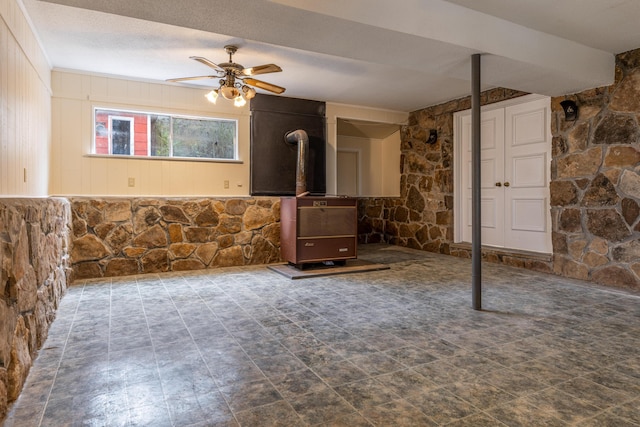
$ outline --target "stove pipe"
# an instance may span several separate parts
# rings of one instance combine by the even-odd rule
[[[306,174],[308,157],[309,143],[309,139],[305,130],[299,129],[285,134],[285,141],[290,144],[297,144],[297,158],[295,196],[303,195],[307,192],[306,181]]]

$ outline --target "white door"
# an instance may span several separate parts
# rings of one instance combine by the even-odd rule
[[[482,244],[493,246],[547,253],[552,253],[549,195],[551,140],[550,129],[550,98],[535,97],[535,100],[505,106],[495,105],[483,110],[481,117],[481,135],[482,143],[481,166],[482,170],[481,195]],[[456,164],[459,169],[456,174],[460,181],[455,187],[457,204],[455,216],[460,219],[456,222],[458,241],[471,242],[471,115],[469,111],[456,114],[459,136],[456,140],[460,147]]]
[[[501,187],[496,187],[496,183],[502,182],[504,173],[504,115],[502,109],[483,113],[481,123],[481,204],[482,244],[494,246],[504,246],[504,192]],[[463,227],[463,241],[471,242],[472,232],[472,156],[471,115],[467,115],[462,118],[462,166],[463,199],[464,206],[461,213]]]
[[[550,196],[549,192],[551,153],[550,116],[550,100],[547,98],[505,108],[505,169],[503,190],[505,194],[505,246],[541,252],[552,253],[551,239]]]

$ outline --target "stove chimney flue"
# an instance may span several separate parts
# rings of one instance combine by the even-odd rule
[[[285,134],[285,141],[290,144],[297,144],[297,156],[296,179],[295,193],[297,197],[305,195],[307,192],[307,188],[306,181],[309,144],[309,139],[306,131],[301,129],[296,130]]]

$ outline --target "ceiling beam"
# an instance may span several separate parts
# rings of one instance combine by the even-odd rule
[[[193,0],[187,3],[170,0],[109,0],[46,0],[55,3],[199,30],[295,49],[393,67],[398,72],[388,78],[402,78],[403,73],[417,72],[444,76],[469,83],[471,54],[483,54],[483,83],[487,86],[499,86],[548,95],[559,95],[611,84],[614,78],[615,58],[613,54],[525,27],[442,0],[286,0],[216,0]]]
[[[448,45],[455,49],[465,49],[472,53],[483,53],[483,83],[550,95],[557,95],[612,84],[614,78],[615,58],[613,54],[523,26],[442,0],[398,0],[391,2],[383,0],[324,0],[320,2],[313,0],[271,0],[276,3],[376,28],[380,31],[395,32],[422,39],[427,43],[440,43]],[[450,69],[442,70],[452,77],[461,78],[468,76],[471,68],[470,60],[451,65]]]

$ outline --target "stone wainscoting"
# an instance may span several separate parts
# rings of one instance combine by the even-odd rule
[[[420,218],[417,213],[404,205],[405,201],[400,198],[359,198],[358,203],[358,242],[363,244],[383,242],[403,246],[465,258],[471,258],[471,244],[455,243],[443,233],[452,233],[452,228],[449,224],[448,215],[434,216],[434,224],[422,224],[419,220],[409,221],[411,217]],[[484,261],[549,273],[553,272],[553,256],[525,251],[512,250],[487,247],[482,247],[482,257]],[[408,212],[406,221],[398,223],[396,212],[404,210]]]
[[[408,125],[401,128],[401,178],[399,198],[365,198],[360,201],[360,228],[359,233],[361,242],[373,242],[380,239],[391,244],[445,254],[450,254],[450,245],[453,241],[453,153],[454,113],[471,108],[471,99],[468,97],[410,113]],[[502,88],[497,88],[482,93],[481,100],[482,105],[510,99],[525,95],[525,93]],[[437,129],[438,135],[437,143],[425,144],[430,129]]]
[[[37,199],[0,199],[0,421],[5,416],[9,403],[18,397],[33,361],[46,338],[60,300],[68,284],[68,262],[70,207],[66,200],[57,198]]]
[[[467,97],[413,112],[409,115],[409,124],[401,128],[401,178],[399,198],[360,198],[359,203],[359,242],[370,243],[381,241],[396,245],[445,254],[451,254],[450,246],[453,241],[454,230],[453,205],[453,172],[454,112],[471,109],[471,98]],[[502,88],[497,88],[481,93],[481,105],[503,101],[526,95],[526,93]],[[437,143],[425,144],[430,129],[437,129],[438,135]]]
[[[160,198],[88,198],[72,197],[71,201],[72,219],[72,238],[71,261],[75,279],[93,278],[170,271],[192,270],[230,266],[272,263],[280,260],[280,198],[176,199]]]
[[[513,267],[522,268],[549,273],[553,272],[553,256],[550,254],[542,254],[533,252],[518,250],[495,248],[497,247],[482,246],[482,257],[483,261],[507,265]],[[470,243],[455,243],[450,245],[451,254],[458,257],[472,259],[472,248]]]
[[[613,85],[553,99],[551,104],[555,119],[552,124],[553,148],[551,199],[553,228],[554,270],[556,274],[613,285],[640,288],[640,49],[617,55],[615,81]],[[560,102],[566,99],[575,100],[579,109],[578,120],[569,122],[564,121]]]
[[[567,96],[552,98],[552,180],[550,185],[553,255],[550,262],[528,254],[509,255],[506,251],[484,250],[484,256],[488,261],[552,272],[559,275],[610,285],[640,289],[640,49],[620,54],[616,58],[616,79],[613,85]],[[467,257],[471,251],[453,244],[453,113],[471,108],[469,97],[410,113],[408,125],[402,128],[401,194],[400,198],[364,198],[359,200],[359,243],[380,241],[438,253]],[[525,95],[508,89],[493,89],[482,94],[483,105]],[[565,121],[560,102],[566,99],[577,101],[579,115],[577,121]],[[424,144],[430,128],[438,130],[438,141],[434,144]]]

